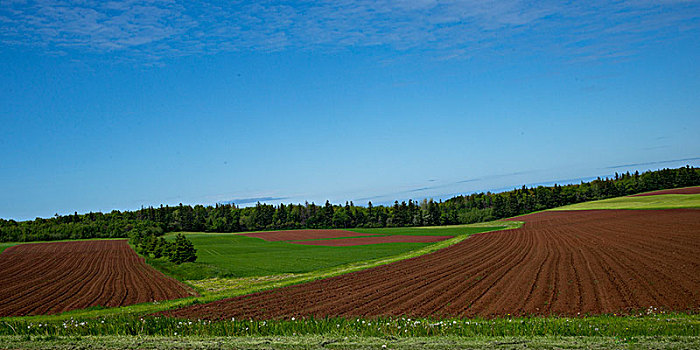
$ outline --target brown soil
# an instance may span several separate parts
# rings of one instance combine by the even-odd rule
[[[190,288],[150,267],[131,249],[126,240],[98,240],[88,241],[25,244],[9,247],[0,254],[0,316],[14,316],[52,314],[95,306],[115,307],[147,302],[186,297],[195,294]]]
[[[399,235],[392,235],[394,236],[365,237],[341,239],[319,240],[305,241],[287,242],[289,243],[306,245],[327,246],[350,246],[367,245],[385,243],[428,243],[441,241],[454,237],[452,236],[421,236]]]
[[[700,194],[700,186],[696,187],[690,187],[674,189],[661,190],[645,193],[633,195],[629,197],[650,196],[656,195],[673,194]]]
[[[651,306],[666,310],[700,310],[700,214],[700,210],[670,210],[608,210],[543,212],[516,218],[527,223],[519,229],[478,234],[460,243],[434,253],[375,268],[312,282],[189,307],[164,313],[176,317],[213,319],[248,318],[260,319],[311,316],[381,316],[396,315],[419,316],[480,316],[489,317],[507,315],[575,315],[610,313],[631,313]]]
[[[273,231],[247,233],[249,234],[241,234],[244,236],[259,238],[269,241],[283,241],[298,240],[313,239],[336,238],[366,236],[370,236],[374,234],[351,232],[353,231],[322,229],[309,229],[305,230]]]

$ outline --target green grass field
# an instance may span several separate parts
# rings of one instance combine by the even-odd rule
[[[605,209],[666,209],[689,208],[700,208],[700,194],[692,194],[688,195],[678,194],[667,194],[663,195],[632,197],[619,197],[595,201],[581,203],[555,208],[550,210],[582,210]]]
[[[184,233],[186,237],[192,241],[197,251],[198,257],[196,263],[189,263],[178,266],[161,260],[148,259],[150,264],[163,271],[182,280],[200,280],[210,278],[233,278],[305,273],[362,261],[369,261],[399,255],[422,248],[435,243],[389,243],[344,247],[330,247],[294,244],[285,242],[269,242],[262,239],[233,234],[207,233]],[[457,226],[453,227],[352,229],[356,232],[389,235],[447,235],[460,236],[495,230],[504,227],[481,227]]]

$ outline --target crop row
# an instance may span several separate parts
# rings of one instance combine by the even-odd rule
[[[0,255],[0,316],[12,316],[50,314],[71,310],[97,306],[112,307],[169,299],[180,298],[192,295],[191,289],[151,268],[129,247],[125,240],[101,240],[17,245],[9,248]]]

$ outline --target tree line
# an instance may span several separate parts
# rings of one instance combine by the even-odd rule
[[[476,223],[514,216],[564,205],[639,193],[648,191],[700,185],[700,168],[687,166],[682,168],[618,174],[613,177],[567,185],[541,186],[530,188],[523,186],[510,191],[495,193],[488,192],[456,196],[445,201],[421,200],[396,201],[391,205],[374,205],[370,202],[365,206],[358,206],[351,202],[340,205],[328,203],[318,205],[314,203],[273,205],[258,203],[253,207],[239,207],[234,204],[218,204],[213,206],[189,205],[150,207],[132,211],[113,211],[109,213],[96,213],[60,215],[47,219],[39,218],[28,221],[0,220],[0,241],[27,241],[119,237],[128,237],[136,232],[140,235],[158,237],[167,232],[193,231],[210,232],[230,232],[314,228],[394,227],[413,226],[427,226]]]

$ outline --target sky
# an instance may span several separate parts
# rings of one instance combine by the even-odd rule
[[[124,210],[157,205],[235,203],[241,205],[317,202],[376,204],[423,198],[447,199],[453,195],[542,184],[577,182],[620,172],[700,164],[700,1],[519,1],[515,0],[291,1],[0,1],[0,218],[21,220],[78,212]]]

